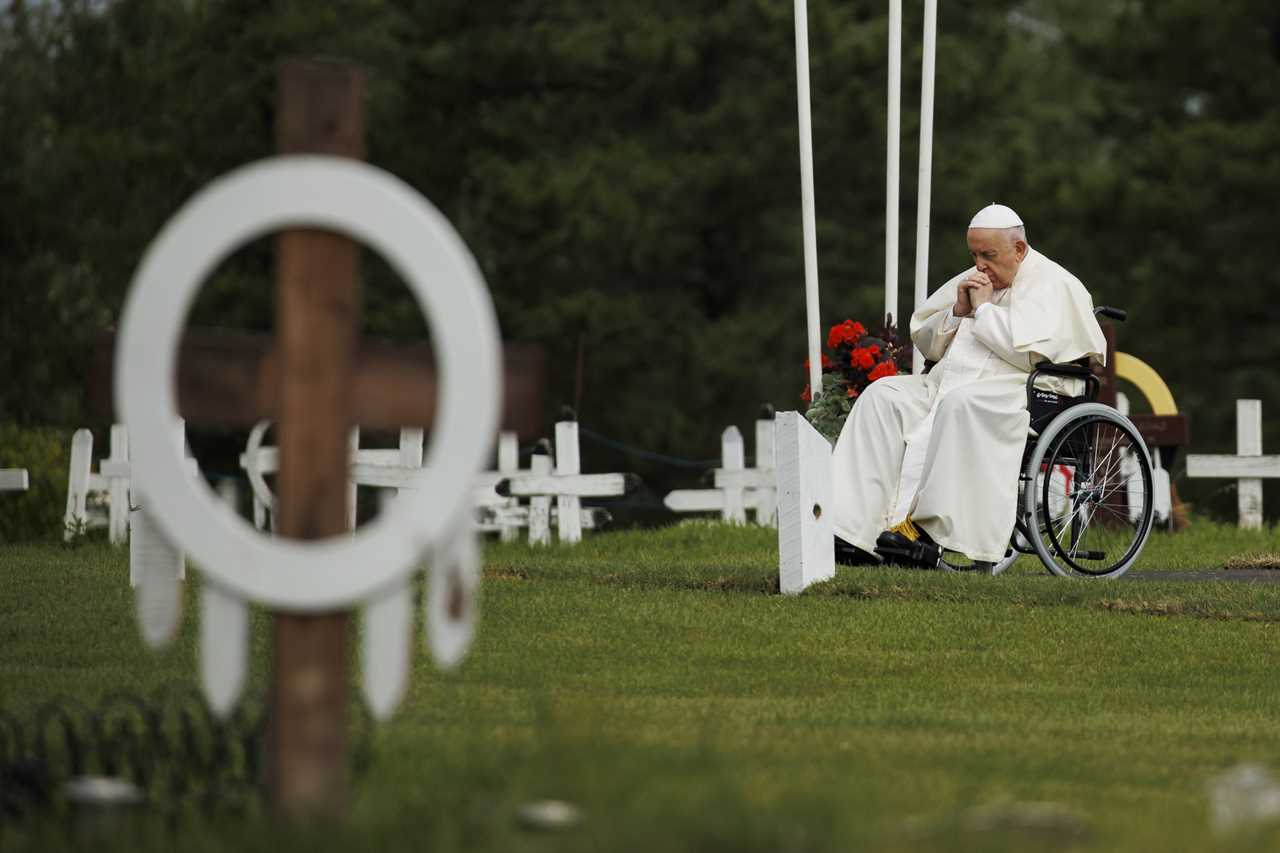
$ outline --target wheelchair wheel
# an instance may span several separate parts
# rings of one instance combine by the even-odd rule
[[[1153,517],[1153,485],[1151,467],[1145,443],[1131,422],[1113,409],[1095,402],[1071,407],[1057,416],[1043,431],[1026,465],[1023,513],[1033,549],[1049,571],[1061,577],[1117,578],[1125,573],[1137,559],[1151,530]]]

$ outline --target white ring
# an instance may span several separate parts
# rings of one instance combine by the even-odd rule
[[[189,553],[199,567],[249,599],[283,610],[323,610],[354,604],[413,571],[423,551],[457,517],[457,503],[468,499],[471,483],[487,457],[497,428],[501,395],[499,334],[493,305],[478,265],[452,226],[424,197],[388,173],[351,159],[291,155],[248,165],[219,178],[189,200],[150,244],[129,291],[118,336],[115,383],[118,403],[132,440],[135,481],[164,532]],[[342,233],[377,250],[407,283],[428,320],[439,376],[433,436],[418,486],[402,493],[376,521],[353,536],[318,542],[267,538],[221,508],[211,490],[190,478],[172,432],[177,413],[175,388],[177,348],[188,311],[207,275],[236,248],[267,233],[290,228],[313,228]]]

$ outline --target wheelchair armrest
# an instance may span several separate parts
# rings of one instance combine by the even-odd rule
[[[1101,390],[1101,381],[1092,371],[1087,356],[1074,362],[1058,364],[1045,360],[1036,364],[1028,376],[1026,387],[1029,401],[1033,393],[1035,380],[1041,374],[1045,374],[1083,379],[1085,383],[1085,395],[1090,400],[1096,400]]]
[[[1035,364],[1033,372],[1040,372],[1073,377],[1082,377],[1092,375],[1086,359],[1085,363],[1075,362],[1059,364],[1045,360]]]

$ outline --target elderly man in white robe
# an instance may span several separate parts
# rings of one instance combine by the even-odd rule
[[[1004,558],[1015,524],[1019,467],[1028,434],[1026,380],[1034,365],[1045,360],[1061,364],[1086,357],[1103,363],[1106,348],[1089,293],[1070,272],[1029,246],[1023,222],[1012,209],[996,203],[980,210],[970,224],[966,238],[974,266],[943,284],[911,318],[911,338],[925,358],[936,363],[928,374],[887,377],[872,383],[857,400],[834,447],[832,521],[837,540],[837,558],[843,562],[874,561],[878,542],[881,556],[894,560],[894,546],[919,541],[967,556],[979,569]],[[1043,377],[1044,387],[1077,395],[1080,380]]]

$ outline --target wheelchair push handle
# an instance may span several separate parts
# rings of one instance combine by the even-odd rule
[[[1095,317],[1103,317],[1116,320],[1123,323],[1127,318],[1127,311],[1123,309],[1107,306],[1097,306],[1094,310]]]

